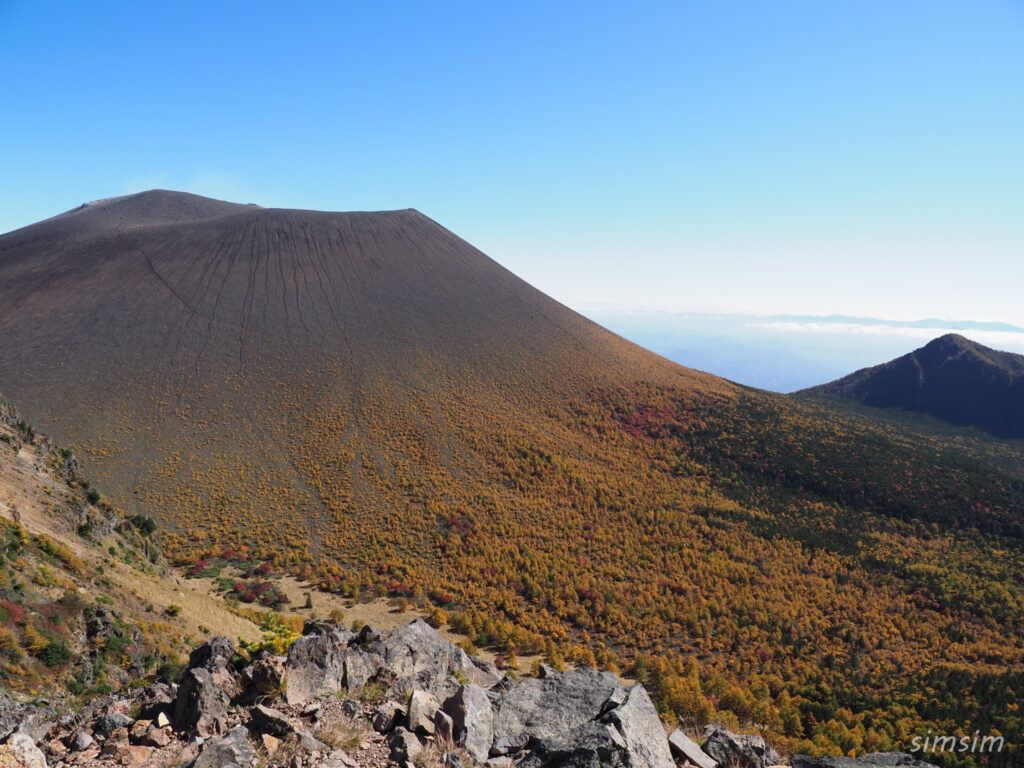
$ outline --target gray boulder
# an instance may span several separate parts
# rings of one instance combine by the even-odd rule
[[[738,768],[765,768],[782,763],[782,757],[764,742],[763,737],[752,735],[737,735],[719,726],[710,725],[705,728],[703,750],[721,765],[734,765]]]
[[[240,702],[246,704],[254,703],[262,698],[278,696],[282,692],[285,676],[285,672],[282,660],[274,655],[257,660],[243,669],[240,676],[242,691]]]
[[[412,693],[409,701],[408,722],[408,729],[420,735],[432,735],[434,731],[434,716],[441,707],[435,695],[426,691],[417,690]]]
[[[364,651],[382,657],[384,666],[395,676],[393,687],[395,691],[426,690],[443,700],[456,691],[460,682],[453,677],[458,672],[468,681],[489,689],[504,677],[493,665],[470,657],[460,648],[445,639],[425,621],[421,619],[402,627],[397,628],[365,646]]]
[[[406,710],[400,703],[393,701],[388,701],[378,706],[372,718],[372,726],[379,733],[385,734],[390,732],[406,719]]]
[[[418,755],[423,751],[424,747],[415,734],[401,726],[392,731],[388,739],[391,760],[403,766],[412,766]]]
[[[230,691],[223,686],[222,682],[215,673],[203,668],[187,670],[180,684],[172,719],[174,726],[177,730],[193,730],[202,737],[221,734],[225,731],[227,720],[227,712],[231,699]]]
[[[254,765],[259,757],[248,740],[246,727],[238,725],[228,731],[226,735],[220,738],[212,739],[204,743],[202,751],[189,768],[223,768],[232,764],[245,768]]]
[[[27,715],[29,708],[22,704],[13,700],[10,696],[5,693],[0,692],[0,742],[8,738],[19,726],[23,722]]]
[[[110,737],[113,732],[120,728],[129,728],[135,723],[134,719],[124,714],[115,712],[115,713],[104,714],[97,718],[93,725],[93,733],[104,738]]]
[[[490,700],[484,690],[478,685],[471,683],[460,687],[458,691],[446,700],[442,709],[452,719],[453,737],[456,742],[463,745],[473,758],[479,762],[487,761],[493,741],[493,712]]]
[[[350,691],[358,691],[377,676],[385,665],[384,659],[376,654],[367,652],[360,649],[350,649],[345,653],[343,661],[344,671],[344,685]]]
[[[521,768],[631,768],[625,741],[615,727],[609,724],[596,721],[590,721],[580,725],[568,732],[531,741],[530,750],[515,764]]]
[[[15,768],[48,768],[44,753],[36,745],[34,740],[25,733],[17,732],[10,736],[6,743],[0,746],[0,766],[11,766]]]
[[[494,738],[490,752],[496,755],[511,753],[526,739],[525,753],[515,764],[526,768],[598,768],[605,765],[614,768],[674,768],[675,764],[658,713],[641,684],[624,691],[615,675],[582,668],[561,674],[547,668],[543,678],[521,681],[500,695],[494,704]]]
[[[282,712],[264,705],[256,705],[249,710],[252,724],[259,732],[281,737],[291,733],[294,729]]]
[[[94,745],[94,739],[87,733],[81,730],[76,732],[69,742],[69,749],[74,752],[83,751]]]
[[[617,677],[611,673],[585,668],[561,673],[547,669],[544,677],[521,680],[500,694],[493,703],[493,737],[495,741],[501,740],[513,742],[523,734],[535,739],[553,738],[565,734],[599,716],[605,703],[620,686]]]
[[[172,722],[177,730],[193,730],[202,737],[222,734],[226,728],[228,707],[237,687],[237,676],[232,665],[235,649],[231,641],[223,637],[216,637],[194,648],[190,655],[189,667],[179,684],[173,710]]]
[[[213,671],[220,669],[230,669],[232,661],[235,655],[235,648],[232,642],[226,637],[219,636],[211,639],[194,648],[190,654],[188,669],[195,669],[201,668]]]
[[[643,686],[638,684],[631,687],[622,703],[610,710],[601,718],[602,722],[612,725],[624,739],[626,751],[628,757],[627,764],[639,768],[674,768],[674,761],[671,755],[669,744],[656,709]]]

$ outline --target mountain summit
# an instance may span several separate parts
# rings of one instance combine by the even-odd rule
[[[805,390],[801,394],[827,395],[855,399],[869,406],[896,407],[931,415],[958,425],[976,426],[1001,437],[1024,438],[1024,356],[991,349],[957,334],[949,334],[933,340],[923,347],[882,365],[863,369],[833,382]]]

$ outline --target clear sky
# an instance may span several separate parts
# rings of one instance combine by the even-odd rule
[[[1024,2],[861,0],[666,2],[138,2],[0,1],[0,232],[16,228],[93,199],[160,186],[264,205],[341,210],[415,207],[444,224],[540,288],[577,308],[843,314],[899,319],[932,317],[1024,323]]]

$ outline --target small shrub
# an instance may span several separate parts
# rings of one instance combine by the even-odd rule
[[[48,667],[56,667],[70,660],[72,653],[70,649],[64,640],[57,638],[53,638],[46,644],[38,654],[38,658]]]

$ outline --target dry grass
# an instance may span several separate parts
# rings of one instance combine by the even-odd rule
[[[362,743],[369,733],[365,725],[344,716],[339,716],[325,723],[321,723],[314,733],[315,737],[335,748],[339,748],[348,751],[353,751]]]

